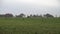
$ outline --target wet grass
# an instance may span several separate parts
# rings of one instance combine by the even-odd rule
[[[60,34],[60,18],[0,18],[0,34]]]

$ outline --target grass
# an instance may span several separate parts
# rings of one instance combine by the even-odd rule
[[[60,34],[60,18],[0,18],[0,34]]]

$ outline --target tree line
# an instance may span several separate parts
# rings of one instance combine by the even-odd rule
[[[44,18],[55,17],[52,15],[47,13],[47,14],[42,15],[44,16],[40,15],[33,15],[27,16],[27,18],[31,18],[38,17],[36,18],[44,17]],[[14,17],[13,14],[8,13],[6,14],[0,14],[0,17]],[[26,15],[22,13],[18,15],[15,16],[18,17],[24,18],[25,16]]]

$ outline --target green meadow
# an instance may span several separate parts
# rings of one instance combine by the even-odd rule
[[[60,34],[60,18],[0,18],[0,34]]]

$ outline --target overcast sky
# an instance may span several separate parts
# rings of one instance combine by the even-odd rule
[[[17,15],[21,13],[23,13],[27,15],[34,14],[39,14],[37,15],[49,13],[55,16],[58,15],[59,17],[60,13],[60,0],[1,0],[0,3],[0,14],[11,13],[15,15]]]

